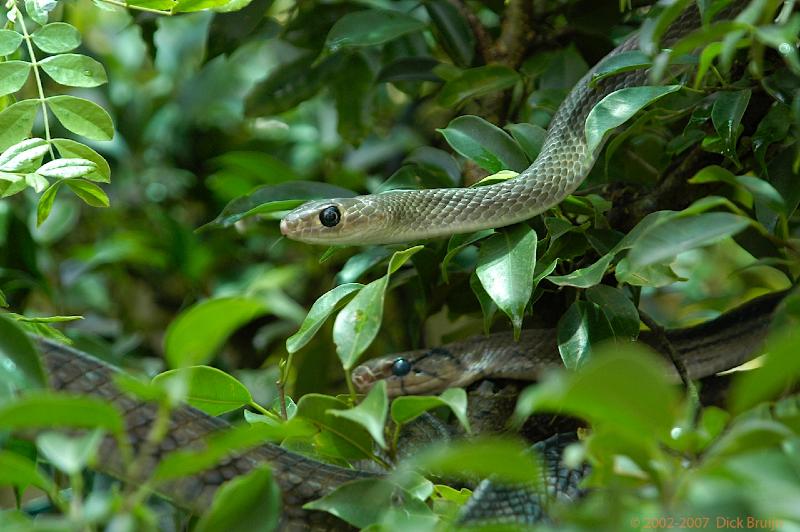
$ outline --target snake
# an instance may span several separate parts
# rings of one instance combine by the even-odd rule
[[[362,245],[396,243],[501,227],[524,221],[548,209],[576,190],[593,166],[603,143],[590,150],[582,130],[590,110],[607,95],[623,88],[641,85],[647,79],[645,70],[626,72],[590,84],[596,67],[580,80],[554,115],[540,154],[530,167],[513,179],[485,187],[398,191],[346,198],[311,201],[288,213],[281,221],[281,232],[287,237],[309,243]],[[349,526],[328,513],[303,509],[305,503],[320,498],[345,483],[371,477],[375,474],[323,463],[266,442],[230,457],[204,471],[159,487],[159,492],[180,507],[199,514],[208,509],[216,491],[227,481],[269,462],[282,494],[283,507],[281,525],[282,530],[345,530]],[[44,339],[36,339],[52,389],[100,397],[117,407],[124,414],[128,438],[135,450],[143,448],[159,407],[129,397],[114,384],[115,368],[87,354]],[[450,357],[437,355],[392,357],[392,366],[398,366],[397,359],[403,357],[410,368],[394,389],[395,375],[386,375],[378,360],[368,364],[372,376],[385,377],[395,395],[419,389],[410,383],[413,376],[435,371],[436,387],[460,385],[490,375],[523,379],[540,374],[541,367],[554,364],[553,332],[525,334],[532,343],[517,344],[504,352],[545,349],[527,354],[536,367],[515,366],[512,372],[490,371],[465,355],[445,385],[443,360]],[[752,327],[739,327],[734,334],[705,338],[702,326],[689,334],[684,344],[677,332],[670,337],[684,357],[694,377],[732,366],[752,355],[744,347],[756,345],[763,337],[765,325],[754,323]],[[186,405],[173,409],[165,439],[150,450],[151,458],[139,472],[144,479],[160,459],[175,449],[202,449],[206,438],[230,426],[227,422],[207,415]],[[699,15],[693,6],[675,19],[661,39],[666,46],[699,27]],[[108,474],[126,479],[114,441],[108,437],[101,445],[97,467]],[[631,36],[607,56],[611,57],[638,48],[638,36]],[[748,3],[743,0],[734,0],[719,17],[732,16]],[[520,511],[507,500],[499,500],[505,512]],[[441,362],[432,370],[423,369],[424,360]],[[448,346],[440,350],[465,353],[464,347]],[[724,324],[715,320],[713,328]]]
[[[548,372],[564,366],[558,347],[558,330],[546,329],[523,329],[518,341],[510,331],[476,336],[460,341],[427,349],[419,349],[372,359],[354,368],[351,375],[352,382],[359,391],[366,393],[379,381],[385,381],[388,396],[436,394],[453,387],[466,387],[479,380],[491,378],[536,381]],[[699,379],[739,366],[757,354],[767,334],[772,313],[788,292],[782,291],[758,297],[715,319],[692,327],[665,331],[665,338],[686,370],[690,379]],[[661,337],[651,331],[643,331],[637,340],[654,349],[665,357],[665,372],[674,379],[678,378],[677,370],[668,360]]]
[[[586,120],[593,108],[606,97],[617,91],[646,84],[648,73],[645,68],[616,74],[593,83],[598,68],[607,60],[639,48],[639,35],[634,34],[611,52],[584,76],[570,92],[553,115],[539,155],[531,165],[516,177],[487,186],[414,190],[394,190],[382,193],[343,198],[314,200],[303,204],[286,214],[280,222],[280,231],[288,238],[312,244],[337,245],[357,245],[401,243],[503,227],[522,222],[553,207],[578,188],[593,166],[603,146],[603,140],[591,148],[584,133]],[[698,7],[692,6],[682,12],[667,29],[661,39],[661,45],[667,47],[699,27]],[[719,18],[730,17],[741,11],[749,1],[734,0],[719,14]]]

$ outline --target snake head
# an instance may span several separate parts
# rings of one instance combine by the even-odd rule
[[[447,350],[439,348],[419,350],[369,360],[355,368],[351,375],[351,380],[359,392],[366,393],[380,380],[386,381],[388,397],[394,397],[405,395],[429,395],[438,393],[449,387],[462,385],[462,380],[471,372],[463,371],[459,360]]]
[[[358,197],[310,201],[289,212],[281,221],[280,226],[282,234],[291,239],[312,244],[334,245],[341,244],[366,244],[373,243],[371,236],[386,225],[387,213],[374,207],[367,196]]]

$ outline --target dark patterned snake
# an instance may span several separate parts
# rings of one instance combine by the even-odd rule
[[[481,187],[394,191],[348,198],[317,200],[309,202],[288,213],[281,222],[281,231],[287,237],[304,242],[328,245],[357,245],[398,243],[501,227],[524,221],[559,203],[579,186],[591,169],[602,147],[602,141],[591,151],[583,130],[587,117],[596,104],[615,91],[645,84],[648,72],[642,68],[606,78],[591,86],[594,68],[577,83],[553,116],[539,157],[517,177],[495,184]],[[661,39],[661,46],[667,47],[699,26],[698,8],[692,6],[672,23]],[[607,58],[639,48],[639,35],[633,35],[611,52]],[[718,17],[729,17],[742,10],[748,1],[734,0]]]
[[[334,530],[348,527],[331,515],[302,509],[303,504],[329,493],[344,482],[371,477],[370,473],[328,465],[286,450],[276,445],[266,443],[228,458],[203,472],[160,487],[158,491],[178,506],[199,514],[208,508],[216,490],[225,482],[268,461],[282,493],[284,507],[282,530]],[[772,313],[786,293],[780,292],[758,298],[708,323],[687,329],[672,331],[668,334],[695,378],[735,366],[757,354],[771,320]],[[118,370],[90,356],[65,346],[39,339],[38,343],[52,387],[57,390],[101,397],[116,406],[125,416],[128,438],[134,449],[141,449],[157,413],[157,406],[128,397],[115,386],[113,376]],[[151,456],[140,474],[145,479],[162,457],[176,449],[202,448],[208,436],[229,426],[226,422],[184,405],[173,411],[165,439],[151,450]],[[540,515],[536,496],[519,491],[489,485],[481,489],[489,501],[472,503],[464,509],[473,518],[490,515],[519,515],[528,517]],[[141,479],[126,479],[114,442],[109,438],[101,446],[97,468],[109,474],[134,482]],[[550,451],[556,447],[545,446],[541,449],[552,466],[553,476],[546,481],[561,495],[575,494],[575,484],[572,472],[557,468]],[[541,340],[527,354],[528,360],[537,360],[541,352],[546,352],[545,360],[552,360],[556,341],[550,330],[544,334],[532,333]],[[469,358],[469,352],[461,344],[440,347],[439,352],[450,351]],[[405,353],[389,359],[406,358],[412,365],[418,362],[415,354]],[[497,493],[517,494],[505,499]]]

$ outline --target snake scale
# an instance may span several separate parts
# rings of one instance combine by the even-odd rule
[[[372,244],[402,242],[505,226],[528,219],[556,204],[578,187],[591,168],[602,146],[589,151],[583,133],[583,125],[590,110],[607,95],[622,88],[641,85],[646,81],[646,71],[638,70],[610,77],[590,87],[591,70],[574,88],[553,117],[540,155],[531,166],[514,179],[484,187],[390,192],[382,194],[310,202],[287,214],[281,223],[281,230],[288,237],[310,243],[337,244]],[[333,530],[347,526],[328,514],[303,510],[302,505],[327,493],[347,481],[369,477],[368,473],[323,464],[271,444],[264,444],[229,459],[207,471],[163,487],[163,493],[180,506],[196,512],[205,511],[217,489],[226,480],[245,473],[262,463],[269,462],[282,492],[284,508],[282,529],[316,529]],[[113,368],[93,358],[66,347],[41,340],[40,346],[52,387],[63,391],[100,396],[117,406],[125,415],[129,438],[135,449],[141,445],[156,415],[156,407],[127,398],[113,383]],[[164,455],[174,449],[200,446],[204,437],[226,427],[226,423],[188,407],[180,407],[173,412],[167,437],[153,452],[150,468]],[[674,21],[661,39],[665,47],[698,27],[698,12],[692,6]],[[124,477],[111,440],[106,440],[100,451],[101,469],[113,475]],[[736,365],[743,354],[728,358],[719,352],[714,352],[706,368]],[[638,36],[632,36],[608,55],[613,56],[638,47]],[[748,4],[743,0],[735,0],[718,16],[729,17]],[[709,344],[699,340],[689,352],[708,353]],[[507,511],[514,511],[507,501],[499,501]],[[528,358],[535,359],[538,353],[527,351]],[[698,328],[695,333],[708,332]]]

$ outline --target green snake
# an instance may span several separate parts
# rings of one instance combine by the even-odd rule
[[[615,91],[645,84],[647,80],[647,71],[642,69],[622,73],[604,79],[591,86],[597,65],[579,81],[554,114],[539,156],[531,165],[515,178],[483,187],[391,191],[383,193],[346,198],[315,200],[304,204],[287,214],[280,223],[281,232],[289,238],[308,243],[330,245],[358,245],[400,243],[506,226],[527,220],[557,204],[578,188],[592,168],[603,143],[590,150],[584,131],[587,116],[596,104]],[[688,9],[672,23],[661,39],[661,45],[667,47],[698,27],[698,10],[693,7]],[[639,36],[634,34],[608,55],[606,59],[639,48]],[[741,10],[748,2],[744,0],[734,0],[720,16],[728,17]]]

